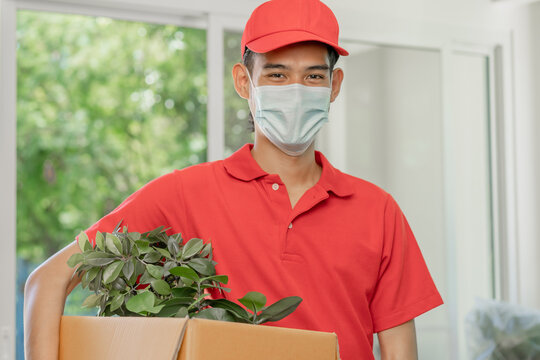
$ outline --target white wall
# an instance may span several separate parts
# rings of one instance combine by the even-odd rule
[[[515,122],[517,209],[518,239],[519,243],[518,260],[520,277],[519,290],[519,301],[525,305],[540,308],[540,289],[539,285],[540,263],[537,259],[540,254],[540,191],[538,187],[540,180],[540,142],[536,141],[540,136],[540,69],[532,65],[540,63],[540,3],[527,4],[522,1],[509,0],[494,2],[487,0],[388,0],[375,2],[364,0],[357,1],[327,0],[325,2],[334,10],[344,30],[348,32],[362,31],[362,22],[378,18],[395,19],[396,24],[405,23],[416,23],[419,33],[430,24],[453,25],[464,27],[468,32],[512,29],[514,46],[515,106]],[[385,28],[380,31],[389,31]]]

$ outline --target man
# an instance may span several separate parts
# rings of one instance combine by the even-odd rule
[[[338,24],[331,10],[318,0],[271,0],[256,8],[247,24],[242,39],[243,64],[236,64],[233,69],[235,88],[239,95],[248,100],[254,121],[255,145],[247,144],[227,159],[178,170],[154,180],[133,194],[117,208],[86,231],[92,240],[97,231],[111,231],[120,219],[133,231],[146,231],[161,225],[172,227],[171,232],[182,232],[185,239],[197,237],[212,241],[218,273],[229,275],[231,292],[227,297],[234,300],[251,290],[262,291],[271,303],[285,296],[298,295],[305,300],[294,313],[276,324],[280,326],[337,332],[342,360],[372,359],[372,333],[378,333],[383,359],[417,359],[414,318],[442,303],[406,219],[394,199],[385,191],[366,181],[341,173],[314,149],[313,138],[328,117],[329,104],[338,96],[344,74],[340,68],[333,69],[338,55],[348,55],[338,44]],[[28,278],[25,297],[25,334],[27,359],[55,359],[57,355],[59,322],[66,296],[79,282],[65,261],[79,249],[74,242],[49,259]]]

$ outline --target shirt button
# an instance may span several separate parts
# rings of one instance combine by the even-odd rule
[[[279,189],[279,184],[275,183],[272,184],[272,188],[275,192],[276,191]]]
[[[293,225],[292,222],[291,222],[288,227],[290,229],[292,229]]]

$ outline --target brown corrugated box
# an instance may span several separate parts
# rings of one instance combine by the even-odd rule
[[[337,334],[276,327],[235,323],[202,319],[113,317],[93,317],[63,316],[61,321],[59,360],[130,360],[134,359],[179,360],[339,360]]]

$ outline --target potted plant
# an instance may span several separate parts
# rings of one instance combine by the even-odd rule
[[[82,287],[94,292],[84,300],[83,307],[99,307],[99,316],[128,316],[191,317],[255,324],[260,324],[270,321],[277,321],[292,313],[302,301],[301,297],[293,296],[284,298],[266,307],[266,296],[257,292],[249,292],[238,301],[245,307],[225,299],[209,299],[208,289],[216,289],[221,292],[227,292],[231,290],[223,286],[228,283],[228,275],[216,275],[215,262],[212,258],[212,246],[201,239],[194,238],[184,243],[181,234],[173,234],[169,236],[163,226],[145,233],[129,232],[125,225],[121,232],[119,223],[111,233],[96,232],[95,246],[91,245],[86,234],[82,231],[77,238],[81,253],[73,254],[67,262],[70,267],[77,267],[76,272],[81,278]]]

